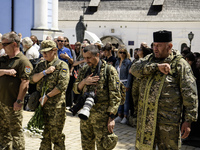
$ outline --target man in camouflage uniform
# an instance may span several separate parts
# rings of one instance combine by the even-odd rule
[[[64,150],[65,148],[64,139],[65,141],[65,136],[62,132],[64,126],[65,120],[65,91],[68,85],[69,79],[69,69],[67,64],[63,61],[58,59],[57,54],[56,42],[50,40],[46,40],[41,43],[41,51],[45,60],[39,63],[33,71],[33,75],[31,75],[31,80],[30,78],[31,83],[37,83],[37,87],[36,85],[37,90],[41,93],[41,98],[38,100],[40,101],[43,108],[44,122],[44,128],[42,141],[40,146],[40,150],[51,150],[52,148],[52,142],[54,145],[54,149],[57,150]]]
[[[138,108],[137,119],[138,117],[137,124],[136,147],[137,150],[150,150],[155,149],[157,144],[159,150],[164,150],[168,149],[172,150],[179,150],[181,147],[181,138],[185,138],[189,135],[190,131],[191,122],[196,121],[197,117],[197,108],[198,104],[197,99],[197,91],[195,79],[193,75],[192,71],[189,65],[182,57],[178,51],[172,49],[172,35],[170,31],[162,31],[154,32],[154,40],[153,49],[154,53],[149,55],[133,64],[130,71],[135,77],[140,78]],[[185,107],[184,116],[185,120],[181,127],[181,133],[180,128],[181,119],[183,111],[183,106]],[[182,135],[181,137],[180,132]]]
[[[117,112],[121,100],[119,91],[120,91],[118,75],[116,69],[112,66],[110,66],[110,70],[108,71],[105,70],[106,63],[104,60],[100,60],[99,55],[99,51],[97,47],[93,45],[90,45],[84,48],[83,56],[86,61],[88,65],[84,66],[82,70],[79,74],[77,80],[75,81],[73,89],[76,94],[84,94],[85,92],[89,92],[94,91],[97,98],[97,101],[95,105],[91,107],[89,119],[85,120],[81,120],[80,125],[82,145],[82,150],[95,150],[95,141],[98,150],[102,150],[107,149],[103,145],[103,141],[104,137],[112,133],[115,125],[114,116]],[[107,78],[105,77],[107,74]]]
[[[7,33],[2,36],[2,44],[7,56],[0,57],[0,89],[1,93],[0,94],[0,149],[10,150],[14,149],[19,150],[25,150],[25,144],[24,137],[22,129],[22,123],[23,115],[22,117],[24,97],[28,88],[29,80],[29,76],[32,70],[32,66],[27,57],[22,54],[19,49],[20,45],[20,39],[17,34],[13,33]]]

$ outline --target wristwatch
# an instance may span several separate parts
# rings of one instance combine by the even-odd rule
[[[17,102],[19,104],[23,104],[24,103],[23,100],[17,99],[16,103]]]
[[[109,116],[113,121],[115,119],[115,115],[113,114],[109,114]]]
[[[50,98],[46,93],[46,97],[49,99]]]

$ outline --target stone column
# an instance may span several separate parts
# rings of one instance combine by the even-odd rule
[[[54,30],[58,30],[58,0],[52,0],[52,28],[50,29]]]
[[[47,16],[48,18],[48,1],[46,0],[34,0],[34,8],[35,6],[34,11],[34,29],[48,29],[48,25],[47,22],[48,24],[47,18],[48,20]]]

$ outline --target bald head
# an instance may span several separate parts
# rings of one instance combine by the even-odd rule
[[[64,41],[65,41],[63,36],[59,36],[57,39],[57,44],[59,49],[62,49],[64,46]]]

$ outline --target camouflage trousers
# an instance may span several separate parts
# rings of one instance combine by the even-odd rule
[[[49,109],[44,107],[43,111],[44,113],[44,130],[42,135],[43,135],[42,141],[40,145],[40,150],[51,150],[52,148],[52,143],[54,146],[53,150],[65,150],[65,135],[62,133],[65,121],[65,107],[61,108],[54,108]]]
[[[104,116],[102,113],[91,113],[89,119],[87,120],[81,120],[80,125],[81,135],[82,149],[85,150],[95,150],[95,141],[96,143],[97,150],[106,150],[103,147],[102,140],[103,136],[105,136],[109,134],[107,126],[108,120],[108,116],[105,112]]]
[[[159,150],[180,150],[181,148],[181,142],[180,127],[175,125],[159,125],[161,124],[157,125],[155,139],[154,150],[156,145],[157,145]]]
[[[23,118],[22,114],[23,110],[18,111],[14,111],[13,108],[14,107],[9,107],[0,102],[0,149],[5,150],[24,150],[25,148],[25,144],[23,132],[22,127],[22,122]]]

